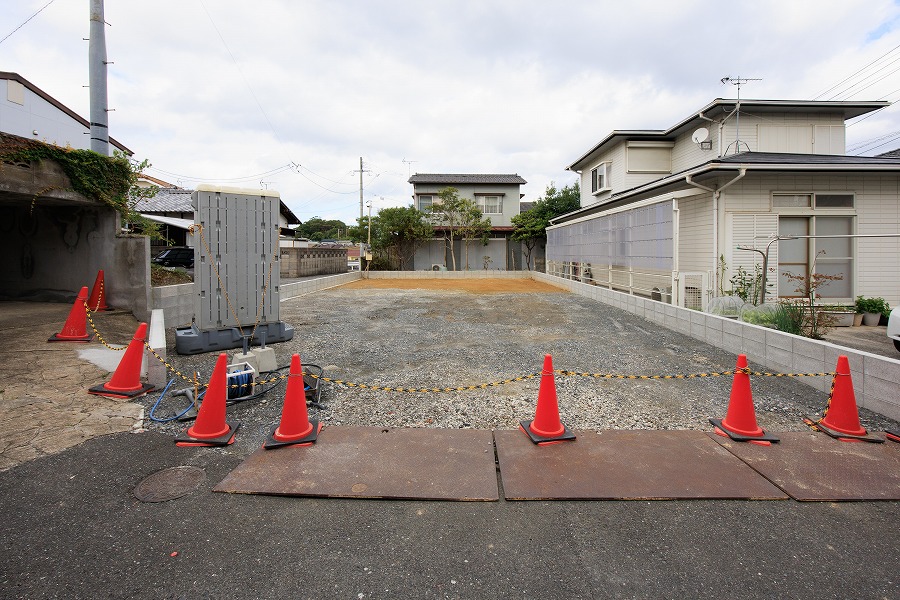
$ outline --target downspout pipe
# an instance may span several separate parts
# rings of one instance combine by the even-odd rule
[[[714,188],[703,185],[693,181],[690,174],[685,175],[685,182],[689,185],[701,189],[712,192],[713,196],[713,216],[712,216],[714,228],[713,243],[713,288],[718,290],[718,268],[717,268],[719,257],[719,209],[721,194],[725,189],[746,176],[746,168],[741,168],[735,177],[720,187]]]

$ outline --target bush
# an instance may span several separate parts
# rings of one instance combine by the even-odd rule
[[[888,304],[884,299],[879,297],[873,298],[867,298],[860,295],[856,300],[855,305],[857,313],[879,313],[886,316],[890,313],[890,308]]]

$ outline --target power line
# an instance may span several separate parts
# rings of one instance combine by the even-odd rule
[[[841,81],[814,97],[813,100],[817,100],[826,94],[837,88],[875,64],[876,64],[889,55],[898,49],[900,49],[900,45],[898,45],[893,48],[881,56],[851,74]]]
[[[287,164],[265,172],[253,174],[247,176],[231,178],[207,177],[199,177],[176,173],[164,170],[157,167],[148,167],[148,170],[159,172],[168,176],[180,178],[184,180],[201,181],[229,181],[234,182],[255,179],[274,175],[292,169],[292,165]]]
[[[272,123],[246,78],[239,64],[227,44],[224,38],[202,0],[200,0],[200,3],[227,52],[236,66],[249,93],[254,100],[279,144],[291,163],[294,163],[283,142],[274,127]]]
[[[0,45],[20,29],[26,24],[40,13],[56,0],[51,0],[36,12],[29,17],[17,27],[1,39],[0,40]]]

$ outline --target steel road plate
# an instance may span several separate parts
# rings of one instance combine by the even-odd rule
[[[886,445],[863,442],[842,442],[820,432],[780,432],[781,442],[768,448],[734,442],[728,439],[709,434],[720,444],[795,499],[802,501],[879,500],[900,500],[900,452]]]
[[[239,493],[352,498],[378,498],[480,501],[498,501],[499,495],[491,431],[413,428],[343,427],[323,427],[316,443],[310,446],[292,446],[256,451],[215,487],[213,491]]]
[[[508,500],[581,499],[787,499],[785,494],[700,431],[650,431],[646,430],[578,431],[576,440],[543,446],[534,445],[522,431],[494,431],[504,496]]]

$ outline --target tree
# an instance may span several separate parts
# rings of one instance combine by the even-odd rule
[[[392,207],[381,209],[371,220],[371,244],[375,266],[382,268],[399,268],[399,270],[408,270],[417,248],[433,236],[433,227],[428,221],[428,215],[411,206],[407,207]],[[350,229],[350,238],[357,242],[367,241],[369,236],[369,217],[358,219],[358,225]]]
[[[548,186],[543,197],[537,200],[531,209],[520,213],[512,218],[514,229],[511,239],[523,243],[526,249],[526,267],[531,270],[531,261],[533,250],[538,244],[546,241],[546,229],[550,224],[550,220],[558,216],[575,210],[580,207],[580,185],[577,180],[573,185],[557,189],[553,182]]]
[[[454,249],[454,242],[457,237],[464,239],[466,247],[466,268],[468,268],[468,244],[477,237],[485,238],[490,229],[490,220],[485,218],[472,200],[460,197],[458,189],[451,187],[447,187],[438,192],[439,199],[430,208],[433,219],[441,226],[444,237],[448,244],[450,250],[452,270],[457,271],[456,259]]]
[[[321,241],[325,239],[338,239],[344,235],[347,235],[348,226],[341,220],[325,220],[317,216],[314,216],[298,226],[295,230],[295,235],[299,237],[304,237],[314,241]]]

